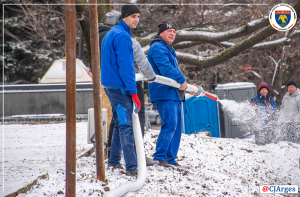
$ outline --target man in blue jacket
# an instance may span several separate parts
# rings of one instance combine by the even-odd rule
[[[107,164],[116,168],[122,168],[120,163],[121,157],[121,153],[122,149],[126,165],[126,175],[133,176],[137,175],[137,160],[134,147],[134,139],[132,125],[133,101],[134,101],[138,111],[141,107],[140,100],[138,99],[135,79],[134,60],[131,37],[131,33],[130,29],[136,28],[139,21],[140,11],[136,5],[128,3],[122,6],[121,13],[122,20],[106,34],[102,42],[101,55],[101,82],[104,87],[105,92],[109,98],[112,107],[113,117],[115,124],[111,147],[111,154]]]
[[[158,160],[160,165],[166,167],[171,167],[172,165],[179,166],[175,159],[177,155],[180,143],[181,135],[181,129],[182,125],[181,121],[181,103],[184,98],[184,92],[187,88],[186,79],[180,71],[179,62],[172,44],[175,39],[176,32],[176,28],[174,24],[170,22],[164,22],[159,25],[159,29],[158,33],[151,42],[150,48],[148,52],[148,59],[156,75],[164,76],[173,79],[182,85],[179,89],[154,82],[148,85],[149,88],[150,102],[155,103],[162,121],[161,130],[156,143],[156,151],[153,156],[154,160]]]

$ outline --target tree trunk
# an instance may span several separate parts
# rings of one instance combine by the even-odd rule
[[[79,45],[78,58],[82,60],[83,56],[83,52],[84,48],[83,50],[84,41],[83,32],[81,26],[80,27],[80,36]]]
[[[98,0],[98,5],[99,5],[101,6],[98,6],[98,22],[101,23],[105,23],[106,19],[106,13],[111,12],[110,0]],[[105,4],[103,5],[100,4]]]
[[[82,16],[82,17],[79,21],[81,27],[83,32],[84,39],[86,43],[88,53],[89,61],[89,66],[91,69],[91,49],[90,38],[89,12],[88,5],[81,5],[83,4],[87,3],[86,2],[82,0],[77,0],[76,9],[77,15]],[[107,4],[103,6],[98,6],[98,21],[101,22],[105,21],[107,19],[106,18],[105,14],[111,10],[110,1],[111,0],[98,0],[98,4]]]
[[[78,16],[79,14],[80,18],[79,22],[81,27],[81,28],[83,32],[83,36],[86,43],[88,53],[89,61],[89,65],[87,66],[91,67],[91,50],[90,39],[89,16],[89,12],[88,5],[82,5],[86,3],[82,0],[77,0],[76,3],[76,11]],[[68,31],[67,29],[66,31]]]

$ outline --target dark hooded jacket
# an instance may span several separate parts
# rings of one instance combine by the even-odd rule
[[[156,75],[158,75],[170,78],[176,81],[182,85],[186,80],[184,76],[180,71],[179,64],[174,48],[165,43],[165,41],[157,34],[151,42],[150,47],[148,54],[148,59]],[[184,91],[178,91],[178,89],[170,86],[157,83],[153,82],[154,83],[148,84],[149,89],[150,101],[151,102],[158,100],[184,100]]]
[[[98,26],[99,42],[99,46],[100,56],[101,58],[101,51],[102,41],[107,32],[111,29],[111,28],[107,26],[102,23],[99,23]]]
[[[262,126],[269,126],[267,125],[271,122],[274,123],[277,119],[277,106],[273,97],[270,96],[270,89],[268,85],[264,82],[261,82],[258,86],[257,92],[258,92],[257,96],[251,99],[251,104],[256,107],[255,108],[256,112],[256,116],[255,121],[259,121],[260,122]],[[260,94],[260,89],[262,89],[263,88],[267,88],[268,90],[268,94],[266,98],[265,98],[261,95]]]

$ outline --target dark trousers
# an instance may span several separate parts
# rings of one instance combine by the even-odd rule
[[[163,101],[156,101],[154,102],[156,106],[162,121],[161,131],[160,132],[156,144],[156,152],[153,154],[154,160],[161,161],[166,160],[170,164],[175,164],[177,155],[179,148],[181,136],[182,129],[181,114],[181,101],[165,100]]]
[[[144,129],[145,123],[145,117],[144,96],[142,85],[141,85],[137,83],[137,94],[139,99],[141,103],[141,108],[138,114],[139,116],[140,123],[142,134],[143,138],[144,136],[145,127]],[[114,118],[112,118],[109,129],[109,136],[108,140],[107,147],[111,147],[111,144],[115,123],[113,119]]]
[[[121,90],[117,89],[105,88],[105,92],[110,100],[113,115],[113,119],[115,123],[114,128],[111,144],[110,158],[108,160],[108,164],[113,165],[113,166],[118,165],[121,159],[121,150],[123,153],[126,165],[126,170],[132,172],[137,168],[137,160],[134,147],[134,139],[132,126],[132,122],[133,104],[131,96],[127,93],[123,94]]]

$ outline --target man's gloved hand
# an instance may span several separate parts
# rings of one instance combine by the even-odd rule
[[[141,103],[137,95],[138,94],[132,94],[131,96],[135,106],[134,112],[137,114],[140,110],[141,108]]]

